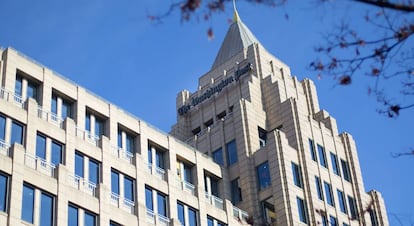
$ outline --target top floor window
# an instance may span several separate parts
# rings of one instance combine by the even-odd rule
[[[120,128],[118,128],[118,147],[133,155],[135,152],[135,135],[127,131]]]
[[[331,159],[332,167],[333,172],[337,175],[340,176],[340,172],[338,162],[337,156],[333,153],[331,151],[330,155]]]
[[[187,182],[191,184],[193,183],[192,172],[192,165],[189,164],[179,160],[177,160],[177,176],[183,181]]]
[[[69,101],[69,100],[55,93],[52,94],[51,108],[51,112],[62,119],[63,119],[67,118],[65,117],[74,118],[73,111],[73,101]]]
[[[155,163],[155,166],[159,169],[165,170],[166,168],[166,151],[163,150],[154,146],[154,145],[149,144],[148,147],[148,164],[151,165]],[[155,162],[154,160],[155,158]]]
[[[348,162],[342,159],[341,160],[342,170],[344,179],[349,182],[351,182],[351,175],[349,167]]]
[[[314,141],[311,139],[309,139],[309,146],[311,158],[313,161],[317,161],[317,157],[316,152],[314,146]]]
[[[86,112],[85,121],[85,130],[89,132],[92,135],[98,137],[105,135],[105,122],[106,120],[102,117],[101,117],[96,114],[92,113],[89,111]]]
[[[16,74],[15,87],[15,95],[19,96],[22,100],[22,101],[28,99],[28,98],[32,98],[39,102],[40,98],[39,91],[39,87],[38,83],[32,81],[21,75],[21,71]]]
[[[227,162],[227,166],[230,166],[236,163],[237,163],[238,159],[237,147],[236,142],[237,141],[233,140],[226,144]]]

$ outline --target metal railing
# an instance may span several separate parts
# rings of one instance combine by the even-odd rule
[[[158,218],[157,225],[166,226],[168,226],[170,222],[170,219],[168,217],[158,214]]]
[[[177,181],[177,185],[179,186],[181,190],[188,192],[193,195],[195,196],[195,185],[191,184],[190,182],[184,181],[177,177],[176,179]]]
[[[9,152],[10,146],[10,145],[4,141],[0,139],[0,153],[6,155],[6,156],[10,156],[10,150]]]
[[[6,100],[6,101],[10,101],[11,98],[13,98],[13,103],[14,103],[21,108],[25,107],[24,106],[24,101],[21,96],[18,95],[9,91],[8,91],[3,87],[1,87],[0,90],[0,98]]]
[[[39,157],[35,157],[27,153],[25,153],[25,165],[36,170],[41,172],[52,177],[55,177],[55,170],[56,166],[52,163],[50,163],[43,159]]]
[[[113,153],[114,153],[118,158],[123,159],[127,161],[131,164],[133,164],[133,157],[134,157],[133,153],[131,153],[127,151],[120,147],[112,146],[111,148]]]
[[[111,192],[111,197],[110,195],[111,202],[114,206],[118,207],[120,206],[119,203],[120,198],[118,194],[114,193]]]
[[[153,167],[151,163],[144,163],[147,167],[148,172],[153,175],[161,179],[162,180],[166,181],[166,173],[165,169],[159,168],[161,167],[155,166],[154,170],[152,167]]]
[[[63,118],[62,118],[58,116],[54,113],[53,112],[49,112],[43,109],[42,106],[39,105],[38,108],[38,117],[46,121],[56,125],[60,128],[63,128]]]
[[[79,190],[83,191],[95,197],[96,197],[96,187],[97,187],[95,183],[88,181],[83,178],[73,174],[68,174],[69,179],[72,183],[71,184],[76,188]]]
[[[76,136],[81,138],[89,142],[97,147],[99,147],[99,143],[100,137],[96,135],[92,134],[88,131],[86,131],[78,127],[76,127]]]
[[[233,216],[238,219],[247,219],[248,217],[248,216],[247,212],[244,211],[234,206],[233,207]]]
[[[217,208],[222,209],[224,208],[223,200],[213,195],[206,192],[205,195],[207,201],[211,204]]]
[[[129,212],[129,213],[133,214],[134,212],[135,206],[135,202],[131,200],[127,199],[124,199],[123,202],[123,208]]]
[[[153,225],[155,225],[155,214],[152,210],[148,209],[146,209],[146,216],[147,222]]]

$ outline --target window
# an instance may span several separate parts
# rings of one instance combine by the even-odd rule
[[[238,160],[237,146],[235,140],[232,140],[232,141],[226,144],[227,162],[227,166],[230,166],[237,162]]]
[[[349,212],[350,210],[351,219],[357,219],[358,217],[357,208],[356,203],[354,198],[350,196],[348,196]]]
[[[120,193],[119,182],[119,173],[113,170],[111,170],[111,191],[112,193],[118,195],[118,197]]]
[[[23,125],[15,121],[12,122],[11,136],[11,140],[10,142],[11,144],[18,143],[23,145]]]
[[[224,223],[217,220],[210,216],[207,216],[207,225],[210,226],[214,226],[216,222],[216,226],[223,226],[227,225],[225,224]]]
[[[95,185],[99,184],[100,180],[100,163],[97,161],[87,156],[85,156],[81,153],[77,151],[75,153],[75,175],[79,177],[83,178],[95,184]],[[84,176],[84,172],[88,172],[87,178],[85,174]]]
[[[47,226],[53,226],[54,222],[54,215],[53,217],[54,210],[53,212],[54,204],[54,199],[52,196],[42,192],[41,196],[40,215],[40,224],[38,225]]]
[[[185,224],[185,220],[184,205],[180,203],[177,203],[177,209],[178,219],[182,226],[183,225]]]
[[[133,179],[126,176],[124,176],[124,195],[125,199],[126,199],[130,201],[134,202],[134,181]]]
[[[324,200],[322,186],[321,181],[319,177],[315,176],[315,181],[318,198],[321,200]]]
[[[98,219],[97,221],[98,216],[96,214],[84,209],[78,207],[71,204],[69,204],[68,211],[68,226],[76,226],[80,225],[87,226],[97,226],[98,224]],[[82,216],[81,214],[82,211],[83,215],[83,219],[78,216]],[[82,222],[79,222],[80,219],[84,220],[83,221],[83,225]]]
[[[136,136],[131,133],[125,131],[121,129],[118,129],[118,147],[131,154],[132,156],[135,152],[135,138]]]
[[[73,118],[72,101],[69,101],[58,95],[54,93],[52,95],[51,108],[51,112],[55,114],[58,117],[62,119],[64,119],[68,117],[71,118]]]
[[[110,223],[110,225],[108,226],[122,226],[122,225],[111,220]]]
[[[35,188],[24,183],[23,188],[22,207],[21,218],[22,220],[32,224],[38,224],[44,226],[50,226],[54,225],[54,196],[42,191],[39,192],[40,197],[34,198],[37,194]],[[39,217],[39,223],[35,222],[34,216],[37,214]]]
[[[63,145],[55,141],[52,141],[51,158],[51,162],[55,165],[57,166],[58,165],[61,163],[63,163]]]
[[[338,224],[337,220],[334,216],[330,215],[330,226],[338,226]]]
[[[2,212],[6,212],[7,210],[7,203],[8,197],[7,199],[8,193],[8,176],[4,175],[5,174],[0,173],[0,211]]]
[[[266,145],[267,139],[267,131],[259,127],[258,127],[259,143],[260,147],[264,147]]]
[[[23,191],[22,206],[21,219],[29,223],[33,224],[34,222],[33,216],[34,212],[34,196],[35,196],[34,192],[34,188],[31,187],[27,185],[23,185]]]
[[[166,195],[163,194],[159,192],[157,192],[157,200],[158,214],[162,216],[167,217],[167,200]]]
[[[327,164],[325,152],[324,148],[320,145],[318,144],[317,146],[318,150],[320,165],[326,168],[327,168]]]
[[[45,160],[49,157],[46,155],[50,154],[50,161],[56,166],[63,163],[64,145],[50,138],[43,135],[44,134],[37,133],[36,142],[36,156],[44,160]],[[50,153],[48,150],[48,144],[50,144]]]
[[[263,214],[264,218],[266,223],[270,225],[275,222],[276,222],[276,215],[274,205],[274,201],[273,197],[271,197],[261,202]]]
[[[328,221],[326,216],[323,212],[321,215],[321,225],[324,226],[328,226]]]
[[[97,216],[93,213],[86,211],[85,210],[84,217],[84,226],[96,226],[97,224]]]
[[[230,182],[231,184],[231,200],[233,204],[237,204],[242,201],[242,193],[241,189],[239,185],[239,178],[236,178]]]
[[[68,226],[78,226],[78,208],[74,206],[70,205],[69,204],[68,211]]]
[[[166,161],[166,151],[156,147],[153,145],[149,144],[148,147],[148,163],[150,167],[153,163],[153,159],[155,156],[155,164],[156,168],[160,169],[165,170],[166,166],[165,167]]]
[[[192,184],[193,179],[192,178],[192,166],[188,164],[183,162],[184,161],[177,160],[177,175],[181,180]]]
[[[291,162],[292,171],[293,175],[294,183],[296,186],[302,188],[302,184],[301,173],[300,167],[296,164],[297,163]]]
[[[152,189],[148,187],[145,187],[145,192],[146,204],[146,208],[152,211],[154,211],[153,204],[153,202]]]
[[[212,152],[212,155],[213,161],[217,163],[218,164],[223,166],[224,164],[224,162],[222,149],[221,147],[216,150]]]
[[[265,189],[271,185],[271,181],[269,169],[268,163],[267,161],[263,163],[256,168],[257,173],[258,183],[259,190]]]
[[[297,200],[298,212],[300,221],[307,224],[308,223],[306,210],[306,206],[304,200],[298,197],[297,196]]]
[[[342,170],[344,179],[349,182],[351,182],[351,176],[349,167],[348,162],[342,159],[341,160]]]
[[[316,152],[314,146],[314,141],[311,139],[309,139],[309,146],[311,157],[313,161],[317,161],[317,157]]]
[[[371,208],[369,208],[368,212],[369,212],[371,223],[372,226],[377,226],[379,225],[377,219],[377,217],[375,211]]]
[[[5,137],[6,123],[6,118],[0,115],[0,139],[1,141],[5,141]]]
[[[38,133],[36,139],[36,156],[45,160],[46,158],[46,137]]]
[[[341,190],[337,189],[338,200],[341,212],[345,213],[346,215],[347,211],[345,200],[344,194]]]
[[[334,206],[334,199],[333,197],[331,185],[325,181],[324,180],[324,184],[325,190],[326,200],[329,205]]]
[[[168,218],[168,205],[167,201],[168,197],[164,194],[148,186],[145,186],[145,196],[146,200],[145,201],[146,205],[146,209],[149,210],[155,214],[161,216],[165,218]],[[155,213],[154,204],[156,201],[157,207],[156,211]]]
[[[27,79],[19,74],[19,71],[17,75],[16,73],[15,88],[15,94],[20,97],[24,100],[30,98],[32,98],[36,100],[37,101],[39,101],[38,89],[39,85]]]
[[[98,116],[87,111],[86,113],[85,120],[85,130],[89,132],[93,136],[95,136],[99,138],[100,136],[105,135],[105,119],[103,119],[103,117]]]
[[[338,162],[337,156],[333,153],[331,152],[330,154],[332,166],[333,171],[336,175],[340,176],[340,172]]]
[[[177,204],[177,213],[179,222],[184,226],[197,226],[198,224],[198,214],[197,210],[178,201]]]

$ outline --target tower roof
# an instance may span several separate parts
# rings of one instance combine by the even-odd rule
[[[212,70],[213,69],[220,65],[230,58],[235,55],[242,50],[247,47],[254,43],[260,43],[257,39],[245,24],[240,19],[236,8],[234,8],[234,15],[233,22],[230,26],[223,42],[218,53],[212,66]]]

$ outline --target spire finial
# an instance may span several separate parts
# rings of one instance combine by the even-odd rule
[[[233,22],[238,22],[240,20],[236,7],[236,2],[237,1],[233,0],[234,14],[233,18]]]

